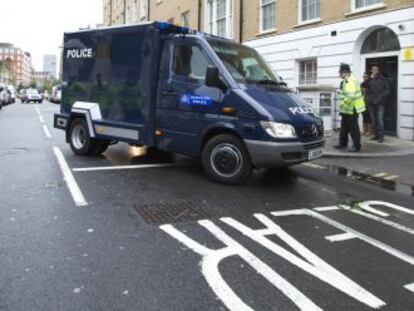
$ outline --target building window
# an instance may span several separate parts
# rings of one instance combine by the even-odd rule
[[[140,0],[140,19],[145,19],[147,17],[148,7],[148,0]]]
[[[374,6],[383,4],[383,0],[352,0],[353,2],[353,8],[354,10],[358,10],[370,7],[370,6]]]
[[[206,16],[208,17],[206,21],[206,28],[208,32],[215,35],[224,37],[228,38],[232,38],[233,1],[231,0],[207,0],[207,9]]]
[[[181,26],[183,27],[187,27],[188,29],[189,25],[189,11],[186,12],[181,15]]]
[[[276,28],[276,0],[261,0],[260,17],[261,32],[263,32],[273,30]]]
[[[300,15],[299,22],[305,22],[319,19],[320,17],[320,0],[299,0],[299,13]]]
[[[309,59],[307,60],[303,60],[299,61],[299,84],[302,85],[316,84],[317,82],[317,60],[315,59]]]
[[[392,30],[388,28],[383,27],[373,31],[365,40],[362,46],[361,50],[361,54],[378,53],[384,52],[397,51],[401,49],[399,40],[396,34]]]

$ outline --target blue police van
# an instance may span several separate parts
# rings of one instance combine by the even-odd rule
[[[67,141],[76,155],[97,155],[102,153],[114,142],[122,142],[201,158],[203,167],[208,177],[220,183],[237,184],[246,180],[254,168],[286,167],[321,157],[324,143],[324,131],[322,119],[273,72],[260,55],[252,48],[221,38],[204,34],[184,28],[161,22],[149,22],[130,26],[100,28],[64,34],[63,87],[61,110],[54,118],[54,127],[65,130]]]

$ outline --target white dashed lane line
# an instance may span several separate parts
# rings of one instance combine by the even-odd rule
[[[35,105],[35,109],[38,116],[40,122],[43,128],[44,133],[46,138],[50,139],[51,138],[52,138],[51,132],[49,130],[46,124],[45,123],[44,118],[41,113],[38,107],[36,106]]]
[[[48,128],[45,124],[43,124],[43,128],[46,138],[51,138],[52,136]]]

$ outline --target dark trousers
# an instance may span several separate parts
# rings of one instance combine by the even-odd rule
[[[370,104],[369,109],[371,116],[373,126],[375,135],[376,138],[380,139],[384,138],[384,106],[382,105],[371,105]]]
[[[340,138],[339,136],[341,146],[348,146],[348,135],[350,135],[353,141],[354,146],[357,148],[361,148],[361,137],[360,130],[358,122],[359,116],[358,114],[349,115],[345,114],[342,114],[341,123]]]

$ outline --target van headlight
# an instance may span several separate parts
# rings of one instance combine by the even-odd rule
[[[263,129],[271,136],[275,138],[282,139],[286,139],[297,138],[296,132],[293,126],[289,124],[272,122],[268,121],[260,121],[260,123]]]

